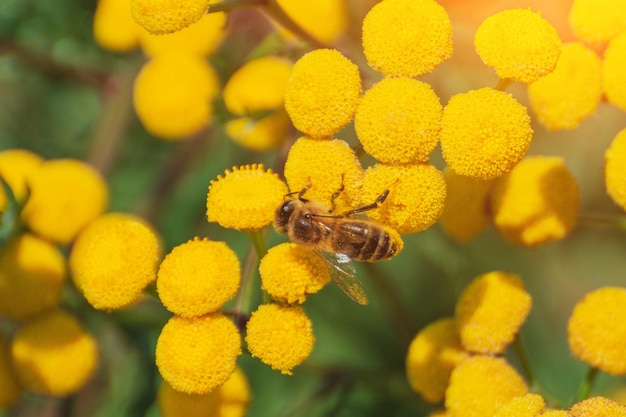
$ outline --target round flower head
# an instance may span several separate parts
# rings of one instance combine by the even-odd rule
[[[600,71],[601,64],[599,58],[594,52],[578,42],[571,42],[564,45],[556,67],[554,71],[532,83],[528,87],[528,94],[531,107],[537,115],[539,122],[549,130],[574,129],[586,118],[594,112],[598,106],[602,93]]]
[[[604,54],[604,59],[602,65],[602,84],[603,90],[607,98],[608,102],[626,111],[626,84],[623,76],[626,69],[626,32],[625,32],[611,40]]]
[[[461,342],[464,348],[472,352],[491,354],[501,354],[509,344],[513,341],[521,326],[530,312],[532,301],[530,294],[526,291],[521,280],[518,276],[498,271],[494,271],[478,277],[467,286],[458,299],[455,312],[457,327]]]
[[[56,247],[47,241],[31,234],[26,233],[12,239],[3,246],[0,252],[0,315],[15,319],[23,319],[34,315],[46,309],[53,307],[58,303],[67,271],[65,260]]]
[[[277,301],[291,304],[304,302],[308,294],[316,293],[324,287],[330,280],[330,272],[323,258],[313,251],[293,243],[285,243],[272,247],[261,260],[259,270],[262,282],[262,288],[270,294]]]
[[[299,130],[309,136],[317,138],[322,137],[330,137],[351,121],[358,105],[361,91],[361,81],[358,67],[335,49],[319,49],[308,53],[301,57],[294,65],[285,90],[285,107],[294,126]]]
[[[227,134],[234,142],[243,147],[254,151],[261,152],[276,148],[286,136],[290,124],[289,119],[284,109],[279,109],[260,119],[253,117],[241,117],[227,122],[224,127]]]
[[[319,140],[301,136],[291,147],[285,165],[284,174],[291,191],[296,192],[308,187],[305,193],[305,198],[329,203],[333,194],[343,187],[342,191],[335,200],[336,207],[335,211],[340,212],[357,206],[363,175],[363,170],[356,155],[346,142],[337,139],[329,140]]]
[[[379,164],[367,169],[364,176],[362,192],[362,204],[371,204],[386,190],[390,190],[384,202],[376,209],[368,211],[368,217],[381,222],[402,234],[418,232],[426,229],[437,221],[443,210],[446,193],[446,186],[442,173],[430,164],[402,165],[392,165]]]
[[[622,1],[608,0],[574,0],[571,7],[568,18],[570,27],[578,39],[586,43],[596,47],[602,47],[613,38],[618,35],[626,29],[626,3]]]
[[[250,388],[246,376],[240,368],[236,368],[235,372],[231,376],[220,388],[220,396],[221,398],[219,412],[216,417],[244,417],[249,403],[251,399]]]
[[[445,407],[456,417],[476,417],[493,416],[496,410],[510,402],[513,398],[527,394],[528,389],[522,377],[502,358],[487,356],[473,356],[456,367],[452,372],[449,385],[445,395]]]
[[[165,257],[158,270],[157,289],[161,301],[168,310],[182,317],[193,317],[216,311],[236,294],[240,279],[240,268],[239,261],[235,253],[223,242],[212,241],[205,239],[196,238],[177,246]]]
[[[201,19],[209,7],[210,0],[131,0],[131,9],[134,20],[149,32],[155,34],[164,34],[176,32],[184,28]]]
[[[93,25],[93,33],[95,41],[103,48],[113,52],[128,52],[133,50],[138,46],[140,33],[142,28],[132,19],[130,3],[128,0],[98,0],[97,6],[95,11]]]
[[[241,351],[241,339],[236,326],[227,318],[218,312],[201,317],[187,318],[173,316],[163,328],[158,338],[156,346],[156,364],[163,378],[177,391],[189,394],[205,394],[214,390],[230,378],[236,367],[236,360]]]
[[[157,55],[145,64],[135,79],[133,91],[133,101],[135,110],[144,127],[152,134],[163,139],[179,139],[191,136],[209,124],[213,110],[212,101],[218,90],[218,79],[214,70],[203,58],[196,55],[183,53],[169,53],[164,55]]]
[[[60,310],[55,310],[39,315],[26,323],[15,333],[11,346],[11,356],[15,371],[22,386],[30,390],[44,395],[65,396],[72,394],[79,390],[93,374],[97,366],[98,360],[97,346],[93,337],[86,332],[76,318]]]
[[[568,416],[571,417],[603,417],[607,416],[616,417],[626,417],[626,405],[623,404],[604,397],[592,397],[574,404],[570,409]]]
[[[522,396],[515,397],[505,405],[497,410],[493,417],[535,417],[543,411],[545,407],[545,400],[538,394],[529,393]]]
[[[502,11],[491,16],[484,20],[477,30],[474,41],[476,50],[483,62],[495,69],[498,76],[502,79],[510,79],[527,83],[532,82],[553,71],[557,63],[562,46],[562,42],[555,28],[538,13],[522,8]]]
[[[381,162],[389,163],[426,162],[437,144],[441,123],[442,107],[437,96],[428,84],[409,78],[386,78],[368,90],[364,95],[358,107],[355,118],[355,128],[357,136],[366,152]]]
[[[30,179],[39,168],[43,160],[39,155],[23,149],[9,149],[0,152],[0,176],[10,187],[17,201],[21,202],[27,197]],[[0,210],[6,206],[7,200],[3,187],[0,187]]]
[[[231,75],[223,90],[223,98],[228,111],[237,115],[247,115],[265,111],[278,109],[283,106],[285,89],[293,65],[291,61],[275,56],[265,56],[248,62]]]
[[[91,305],[97,309],[110,310],[129,306],[140,299],[143,289],[156,279],[156,272],[162,253],[160,239],[155,230],[142,219],[133,215],[118,213],[110,213],[100,217],[88,225],[78,236],[72,248],[69,261],[74,282]]]
[[[275,211],[282,201],[287,191],[285,183],[274,173],[270,169],[265,170],[262,164],[255,164],[238,167],[234,167],[230,170],[226,170],[224,176],[219,175],[217,180],[212,180],[208,189],[207,202],[207,217],[209,222],[216,222],[223,227],[241,230],[259,230],[270,224],[274,219]]]
[[[29,228],[37,234],[61,244],[67,244],[71,242],[82,228],[97,217],[105,210],[108,199],[108,191],[106,183],[99,173],[90,166],[77,160],[66,159],[44,161],[39,168],[30,178],[30,196],[22,212],[22,218]]]
[[[412,341],[409,347],[406,359],[406,370],[409,383],[414,391],[418,392],[425,400],[431,403],[438,403],[443,399],[445,391],[448,385],[451,372],[456,366],[470,356],[462,348],[456,330],[456,326],[453,318],[445,318],[436,321],[423,328]]]
[[[347,26],[349,16],[345,1],[331,0],[318,0],[312,2],[297,0],[275,0],[279,7],[299,26],[305,31],[320,41],[329,44],[335,41],[340,35],[344,33]]]
[[[626,162],[626,128],[618,133],[605,153],[605,163],[604,172],[606,188],[607,192],[614,202],[620,206],[624,210],[626,210],[626,180],[624,182]]]
[[[459,175],[448,167],[443,172],[447,190],[444,208],[439,221],[440,225],[448,235],[461,242],[469,241],[473,237],[487,228],[490,223],[490,217],[487,209],[489,194],[494,181],[483,181]]]
[[[249,350],[253,357],[258,357],[261,361],[284,374],[291,374],[294,367],[300,364],[309,357],[315,341],[311,321],[300,306],[283,306],[275,304],[262,304],[251,316],[246,327],[247,331],[246,342]]]
[[[416,77],[430,72],[442,62],[450,57],[452,53],[452,28],[450,20],[444,8],[435,1],[431,0],[384,0],[373,7],[367,14],[363,21],[362,34],[363,50],[370,66],[387,76],[397,76]]]
[[[589,293],[580,301],[576,304],[568,323],[568,343],[574,356],[588,363],[592,366],[614,375],[626,375],[626,358],[623,350],[626,343],[626,311],[624,307],[626,303],[626,288],[620,287],[604,287]]]
[[[491,209],[494,225],[504,238],[512,243],[527,246],[533,246],[560,239],[567,235],[573,228],[577,221],[580,200],[578,185],[561,157],[533,156],[524,159],[508,174],[496,182],[491,193]]]
[[[183,29],[174,33],[166,34],[154,34],[142,29],[140,33],[140,44],[143,51],[146,55],[153,56],[162,54],[181,53],[185,53],[201,55],[209,55],[215,51],[226,34],[226,13],[210,13],[202,16],[198,21]]]
[[[19,397],[22,391],[22,389],[18,381],[10,359],[8,347],[4,337],[0,336],[0,387],[3,387],[0,391],[0,408],[4,409],[14,403]]]

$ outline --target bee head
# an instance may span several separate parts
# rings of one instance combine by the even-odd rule
[[[281,233],[286,233],[289,220],[296,209],[301,203],[299,199],[287,199],[280,205],[276,211],[274,221],[274,226],[277,231]]]

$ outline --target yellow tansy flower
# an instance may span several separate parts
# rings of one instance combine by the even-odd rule
[[[513,341],[521,326],[530,312],[532,301],[530,294],[526,291],[520,278],[515,275],[499,271],[495,271],[480,276],[475,279],[464,289],[457,302],[455,312],[457,327],[462,345],[467,350],[478,353],[499,354],[503,353],[506,347]]]
[[[580,301],[576,304],[568,323],[568,342],[572,352],[575,357],[588,363],[592,366],[614,375],[626,375],[626,357],[623,352],[626,344],[626,311],[624,307],[626,303],[626,288],[620,287],[604,287],[589,293]]]
[[[624,83],[624,74],[626,70],[626,32],[625,32],[611,40],[604,54],[604,59],[602,65],[602,84],[603,90],[609,102],[623,110],[626,111],[626,83]]]
[[[387,76],[398,76],[415,77],[430,72],[442,62],[450,57],[452,53],[452,26],[448,15],[444,8],[435,1],[431,0],[384,0],[373,7],[367,14],[363,21],[362,34],[362,42],[365,55],[371,67]]]
[[[236,254],[223,242],[212,241],[205,239],[196,238],[177,246],[165,257],[158,270],[157,289],[160,298],[164,306],[170,311],[180,316],[187,317],[200,316],[218,309],[235,295],[239,287],[240,275],[240,265]]]
[[[230,378],[236,367],[236,360],[241,351],[241,338],[235,325],[225,315],[214,313],[202,317],[190,318],[172,317],[163,328],[158,338],[156,346],[156,364],[163,378],[177,391],[189,394],[205,394],[212,391]]]
[[[456,367],[451,374],[450,382],[445,395],[445,407],[456,417],[478,417],[493,416],[498,409],[510,402],[513,398],[524,395],[529,391],[526,384],[520,375],[502,358],[487,356],[475,356],[468,359]]]
[[[491,210],[495,226],[505,239],[513,243],[528,246],[537,245],[563,238],[572,230],[577,221],[579,206],[579,189],[575,179],[567,168],[561,157],[533,156],[524,159],[507,175],[496,182],[491,194]]]
[[[225,124],[224,128],[229,137],[236,143],[243,147],[251,150],[260,152],[269,150],[278,146],[285,137],[290,125],[288,116],[283,109],[278,109],[270,114],[260,119],[253,117],[242,117],[229,121]]]
[[[573,417],[626,417],[626,405],[604,397],[592,397],[574,404],[570,409],[568,416]]]
[[[0,391],[0,409],[4,409],[14,403],[18,399],[22,392],[22,389],[18,382],[17,377],[10,359],[8,346],[4,338],[0,334],[0,387],[3,387]]]
[[[293,243],[283,243],[271,248],[261,260],[259,270],[262,282],[262,288],[268,292],[275,300],[291,304],[304,302],[308,294],[316,293],[324,287],[330,280],[330,273],[324,259],[313,251]]]
[[[0,251],[0,315],[15,319],[23,319],[55,306],[59,300],[62,288],[67,272],[65,259],[54,245],[45,240],[33,235],[25,233],[9,241]]]
[[[74,282],[91,305],[98,309],[110,310],[129,306],[139,299],[144,288],[156,279],[156,273],[162,254],[160,239],[155,230],[142,219],[133,215],[120,213],[110,213],[102,216],[87,226],[78,236],[72,248],[69,262]]]
[[[17,201],[23,201],[28,194],[28,190],[30,179],[38,169],[44,159],[38,155],[25,149],[9,149],[0,152],[0,176],[10,187]],[[7,202],[7,197],[2,187],[0,187],[0,209],[4,208]]]
[[[594,112],[598,106],[602,94],[600,70],[601,66],[599,57],[590,49],[578,42],[564,43],[555,71],[528,85],[528,94],[531,107],[537,115],[538,120],[549,130],[574,129],[586,118]]]
[[[507,93],[490,88],[484,88],[453,96],[443,110],[441,137],[442,153],[448,165],[458,174],[484,180],[496,178],[511,170],[524,156],[531,142],[533,132],[527,109]]]
[[[261,229],[270,224],[274,219],[275,211],[282,202],[287,190],[285,183],[270,169],[265,170],[262,164],[255,164],[238,167],[234,167],[230,170],[226,170],[224,176],[219,175],[217,180],[212,180],[208,189],[207,200],[207,217],[209,222],[216,222],[223,227],[241,230],[256,230]]]
[[[219,86],[218,78],[212,67],[202,58],[193,54],[179,53],[170,53],[163,55],[157,55],[145,64],[135,79],[133,91],[133,103],[138,116],[144,126],[151,134],[164,139],[181,139],[193,135],[210,124],[213,109],[212,100],[217,93]]]
[[[97,345],[93,337],[86,332],[76,318],[62,311],[58,310],[41,314],[29,321],[17,331],[13,338],[11,346],[11,356],[18,379],[25,388],[44,395],[65,396],[76,392],[84,385],[94,372],[98,363]]]
[[[108,191],[106,183],[99,173],[90,166],[77,160],[66,159],[44,161],[38,169],[30,178],[30,197],[22,212],[22,217],[27,226],[34,232],[46,238],[62,244],[69,244],[82,228],[101,214],[105,209],[108,202]]]
[[[251,316],[246,327],[247,331],[246,342],[249,350],[253,357],[258,357],[261,361],[284,374],[291,374],[294,367],[300,364],[309,357],[315,341],[311,321],[300,306],[283,306],[275,304],[263,304]]]
[[[446,318],[435,321],[423,328],[415,337],[410,344],[406,358],[406,367],[407,377],[412,389],[419,393],[427,402],[438,403],[443,399],[445,391],[448,385],[451,372],[456,366],[469,357],[469,354],[462,349],[456,330],[456,325],[453,318]]]
[[[346,5],[345,0],[318,0],[312,2],[297,0],[276,0],[276,2],[291,19],[309,34],[324,43],[331,43],[344,33],[348,23],[349,14]]]
[[[209,7],[210,0],[131,0],[131,9],[134,20],[149,32],[155,34],[164,34],[176,32],[184,28],[201,19]]]
[[[446,186],[442,173],[430,164],[400,165],[392,165],[378,164],[373,167],[367,169],[364,176],[361,196],[363,204],[369,204],[374,202],[378,196],[386,190],[390,190],[386,200],[376,209],[367,212],[369,217],[381,222],[402,234],[418,232],[426,229],[437,221],[443,210],[446,194]]]
[[[568,18],[569,24],[578,39],[593,46],[598,47],[604,46],[606,43],[626,29],[626,2],[619,0],[574,0],[571,7]]]
[[[604,172],[606,188],[607,192],[614,202],[620,206],[624,210],[626,210],[626,128],[618,133],[605,153],[605,163]]]
[[[308,53],[301,57],[294,65],[285,90],[285,107],[294,126],[302,132],[311,137],[330,137],[351,121],[358,105],[361,92],[361,80],[358,67],[335,49],[319,49]]]
[[[450,236],[461,242],[466,242],[489,226],[490,220],[488,209],[489,194],[494,181],[483,181],[459,175],[448,167],[443,172],[447,190],[445,204],[439,222],[444,231]]]
[[[220,393],[221,399],[219,411],[216,417],[244,417],[249,403],[251,399],[250,387],[247,379],[244,373],[240,368],[236,368],[235,372],[231,376],[220,388]]]
[[[174,33],[164,34],[153,34],[143,29],[141,30],[139,39],[141,47],[144,53],[150,56],[154,56],[162,54],[179,53],[185,53],[203,55],[209,55],[215,51],[226,34],[226,13],[211,13],[204,15],[196,22]]]
[[[485,63],[495,69],[499,78],[516,80],[525,83],[530,83],[553,71],[557,63],[562,46],[562,42],[555,28],[537,12],[522,8],[502,11],[491,16],[484,20],[477,30],[474,41],[477,52]]]
[[[138,46],[140,33],[142,29],[133,19],[131,13],[130,0],[98,0],[97,6],[94,14],[93,29],[94,39],[101,47],[114,52],[126,52],[131,51]]]
[[[400,77],[384,79],[368,90],[364,95],[357,109],[355,120],[355,128],[357,136],[366,152],[381,162],[392,163],[427,162],[430,154],[438,143],[441,123],[442,108],[439,99],[429,84],[409,78]]]
[[[545,400],[538,394],[529,393],[522,396],[515,397],[507,404],[497,410],[493,417],[536,417],[545,409]]]
[[[285,164],[284,173],[291,192],[301,191],[304,187],[308,187],[304,197],[311,200],[317,200],[329,203],[332,195],[343,187],[342,191],[335,201],[338,212],[355,207],[359,204],[359,197],[363,176],[363,170],[356,155],[346,142],[337,139],[329,140],[322,140],[300,137],[291,147]]]

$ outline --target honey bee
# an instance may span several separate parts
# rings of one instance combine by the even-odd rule
[[[314,250],[329,262],[332,277],[341,290],[357,303],[364,305],[368,303],[368,298],[359,281],[352,260],[371,262],[388,259],[395,255],[401,247],[397,234],[390,232],[389,228],[375,220],[364,217],[354,217],[359,213],[374,209],[384,202],[390,190],[385,191],[371,204],[338,214],[334,214],[334,200],[343,190],[343,185],[331,197],[331,210],[322,202],[305,199],[304,194],[311,187],[310,182],[300,191],[287,194],[286,199],[278,208],[275,215],[274,226],[276,230],[287,235],[292,242]]]

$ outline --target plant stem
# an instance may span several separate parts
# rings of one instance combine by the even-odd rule
[[[502,91],[506,91],[508,87],[512,84],[513,81],[514,80],[506,78],[508,79],[499,79],[499,80],[495,88],[497,90]]]
[[[311,45],[312,47],[320,49],[323,48],[329,48],[330,46],[325,44],[313,36],[305,30],[297,23],[277,4],[276,0],[267,0],[267,4],[264,7],[269,15],[282,26]]]
[[[263,6],[267,4],[267,0],[226,0],[216,3],[210,4],[207,13],[226,12],[234,10],[240,8],[251,6]]]
[[[577,394],[577,401],[581,401],[588,398],[593,385],[599,372],[598,368],[589,367],[586,375],[584,379],[579,387]]]
[[[529,386],[534,386],[535,380],[533,372],[529,362],[527,353],[522,341],[520,332],[518,334],[514,341],[513,345],[518,359],[522,368],[522,370],[527,380]]]
[[[258,230],[246,232],[251,241],[251,246],[248,251],[245,258],[239,290],[235,301],[234,308],[236,314],[247,316],[252,310],[252,297],[254,290],[256,271],[259,261],[267,252],[265,241],[264,231]],[[269,302],[269,297],[265,291],[263,291],[263,302]]]

